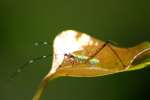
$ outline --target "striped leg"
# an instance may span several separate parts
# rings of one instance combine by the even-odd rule
[[[107,45],[109,47],[119,60],[123,67],[126,68],[126,66],[121,59],[118,54],[110,44],[114,44],[110,41],[106,41],[103,45],[99,47],[95,53],[89,57],[88,61],[94,57],[99,53],[102,51],[100,50],[103,50]]]

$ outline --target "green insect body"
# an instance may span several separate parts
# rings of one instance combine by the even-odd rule
[[[88,60],[89,57],[82,55],[74,55],[74,60],[77,62],[83,63],[84,62],[87,60]],[[93,58],[89,60],[89,63],[93,65],[100,63],[100,61],[98,60],[99,59]]]
[[[81,63],[87,60],[89,58],[86,56],[78,55],[74,55],[74,59],[76,62],[80,62]]]
[[[93,65],[95,65],[101,62],[97,59],[95,58],[90,59],[89,62]]]

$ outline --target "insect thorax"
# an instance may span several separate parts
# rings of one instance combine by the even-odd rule
[[[100,61],[96,58],[91,58],[90,60],[88,56],[80,55],[74,55],[74,60],[79,63],[83,63],[88,62],[93,65],[100,63]]]

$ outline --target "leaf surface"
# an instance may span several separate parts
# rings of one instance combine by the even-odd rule
[[[53,58],[52,67],[50,71],[45,77],[42,81],[40,86],[32,100],[39,100],[40,96],[41,96],[42,92],[48,83],[48,80],[50,80],[57,77],[67,76],[76,77],[93,77],[106,75],[121,72],[135,70],[143,68],[149,65],[150,65],[150,42],[144,42],[133,47],[126,48],[120,47],[117,46],[110,42],[106,42],[99,39],[94,38],[87,34],[72,30],[66,30],[68,31],[64,31],[57,35],[55,39],[54,38],[53,49]]]

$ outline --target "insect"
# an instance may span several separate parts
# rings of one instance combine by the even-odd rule
[[[124,64],[119,56],[116,51],[112,48],[110,44],[111,44],[111,41],[106,41],[103,45],[99,46],[95,51],[95,52],[88,56],[82,55],[84,54],[79,55],[68,53],[70,54],[64,54],[64,59],[67,58],[65,59],[69,61],[67,62],[71,62],[73,66],[75,63],[79,63],[79,64],[88,62],[90,64],[94,66],[94,65],[99,64],[100,64],[100,60],[96,58],[94,58],[97,54],[101,52],[101,50],[107,46],[112,50],[115,55],[119,60],[122,65],[122,67],[123,65],[125,69],[126,65]]]
[[[101,62],[97,59],[95,58],[93,58],[89,59],[89,57],[82,55],[76,55],[70,54],[65,54],[64,57],[66,57],[67,60],[68,58],[69,62],[73,63],[71,64],[80,63],[84,63],[88,62],[93,65],[95,65]]]
[[[85,33],[80,32],[72,30],[68,30],[62,32],[55,37],[53,44],[53,57],[51,70],[49,72],[43,79],[41,82],[39,87],[32,99],[33,100],[40,100],[40,98],[43,92],[47,86],[48,85],[48,81],[53,79],[54,78],[65,76],[78,77],[93,77],[106,75],[124,71],[126,71],[130,70],[130,68],[134,69],[135,68],[136,70],[138,65],[133,64],[135,63],[133,62],[142,57],[148,56],[149,59],[150,57],[150,44],[149,42],[145,42],[137,45],[133,47],[127,48],[118,47],[113,44],[109,41],[104,42],[104,41],[95,38]],[[145,66],[150,65],[150,62],[146,62],[141,66]],[[43,56],[43,58],[47,58],[49,56]],[[20,68],[23,70],[24,66]]]
[[[70,58],[69,61],[72,62],[73,65],[75,62],[79,63],[83,63],[88,62],[93,65],[100,63],[100,60],[92,57],[95,57],[99,52],[100,54],[100,51],[104,48],[106,47],[104,46],[108,46],[114,53],[119,60],[121,62],[122,66],[126,67],[126,64],[125,66],[121,59],[117,53],[110,45],[112,42],[110,41],[106,41],[103,45],[98,47],[96,51],[91,55],[90,56],[80,55],[75,55],[68,53],[70,54],[64,54],[64,57]]]

